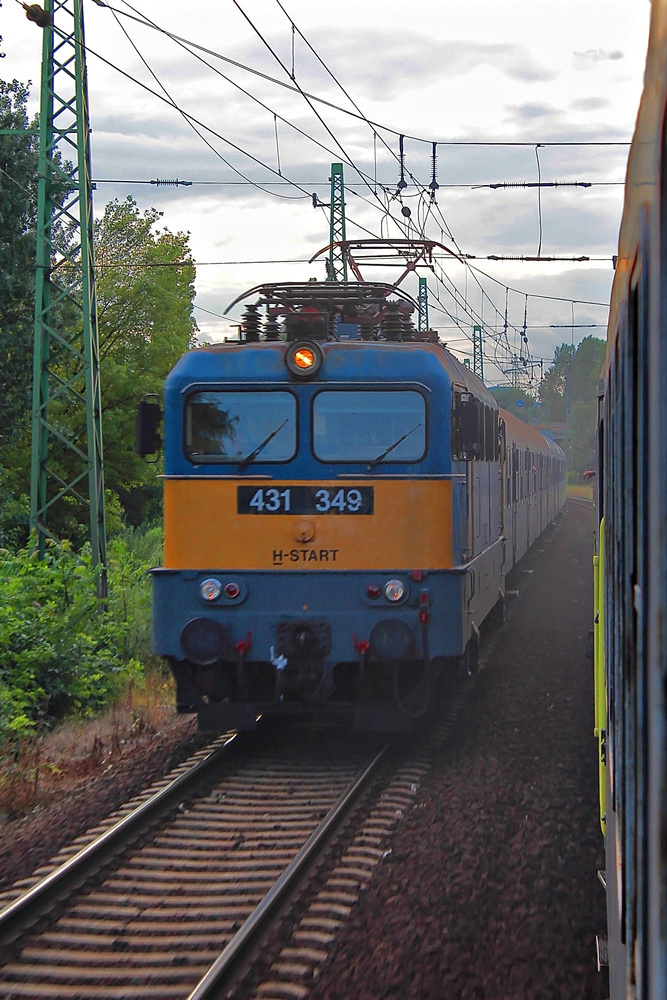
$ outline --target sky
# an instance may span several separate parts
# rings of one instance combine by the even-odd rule
[[[200,0],[195,4],[165,0],[112,1],[84,0],[95,212],[99,216],[108,200],[132,196],[141,208],[157,207],[168,230],[188,232],[197,269],[195,315],[202,339],[221,340],[234,334],[244,304],[223,315],[231,300],[262,282],[324,279],[324,263],[309,259],[329,243],[329,180],[332,161],[345,165],[347,238],[425,236],[446,246],[432,271],[417,272],[428,279],[430,324],[460,357],[472,356],[472,326],[483,325],[486,383],[503,385],[516,379],[533,389],[558,344],[604,335],[622,205],[622,182],[641,91],[650,13],[649,0],[336,0]],[[0,16],[3,79],[33,80],[32,99],[37,110],[42,30],[28,21],[18,0],[3,0]],[[368,268],[363,277],[394,282],[400,271]],[[403,136],[405,188],[400,189],[399,137]],[[190,186],[155,186],[156,179],[192,181]],[[492,184],[537,183],[560,187],[488,187]],[[402,288],[417,298],[417,277],[411,275]],[[431,200],[433,142],[436,146],[435,198]],[[525,256],[564,260],[519,261]]]

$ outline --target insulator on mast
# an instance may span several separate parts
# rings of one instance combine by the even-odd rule
[[[436,178],[437,142],[432,142],[432,177],[429,186],[431,193],[430,200],[435,201],[435,193],[439,188]]]

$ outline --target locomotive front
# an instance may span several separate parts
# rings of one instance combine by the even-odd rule
[[[296,292],[268,295],[267,320],[260,340],[260,320],[252,308],[247,314],[243,340],[193,350],[176,365],[165,385],[164,566],[154,570],[154,650],[168,659],[176,680],[179,711],[197,711],[202,729],[253,728],[260,713],[350,712],[358,729],[404,729],[432,705],[435,681],[444,663],[464,650],[463,578],[453,570],[454,553],[464,542],[454,528],[463,515],[452,462],[452,380],[441,345],[404,340],[400,309],[390,310],[391,321],[381,331],[357,321],[357,340],[330,339],[333,311],[313,298],[313,285]]]

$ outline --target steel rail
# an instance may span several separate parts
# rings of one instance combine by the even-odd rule
[[[183,793],[189,785],[205,778],[228,752],[239,734],[235,733],[203,758],[79,851],[73,856],[0,911],[0,947],[8,945],[43,916],[51,911],[57,903],[66,898],[92,874],[123,849],[154,822],[182,801]]]
[[[377,768],[387,752],[390,744],[386,744],[358,774],[348,788],[340,797],[279,877],[262,901],[250,915],[204,976],[189,995],[187,1000],[209,1000],[218,995],[225,981],[238,966],[266,924],[273,916],[277,908],[298,881],[332,832],[341,822],[368,779]]]

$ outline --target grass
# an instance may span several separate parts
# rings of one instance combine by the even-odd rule
[[[0,817],[11,820],[19,818],[46,806],[81,782],[104,772],[118,760],[142,738],[159,732],[174,715],[174,692],[172,679],[163,669],[148,670],[138,679],[131,679],[107,711],[92,719],[73,718],[64,721],[51,732],[9,744],[0,753]]]
[[[578,499],[594,500],[594,487],[589,484],[568,484],[566,492],[567,497]]]

